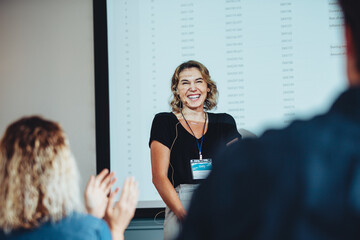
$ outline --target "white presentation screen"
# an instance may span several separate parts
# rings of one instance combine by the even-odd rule
[[[211,77],[217,84],[219,92],[218,108],[213,112],[227,112],[235,118],[238,127],[259,135],[267,128],[282,128],[295,118],[305,119],[329,109],[330,104],[346,86],[344,63],[343,18],[335,0],[192,0],[107,0],[108,26],[110,122],[110,168],[117,173],[120,179],[128,175],[134,175],[139,182],[141,191],[139,207],[160,207],[165,206],[152,183],[149,141],[150,129],[154,115],[159,112],[170,112],[169,102],[171,96],[170,83],[173,72],[178,65],[187,60],[198,60],[209,69]]]

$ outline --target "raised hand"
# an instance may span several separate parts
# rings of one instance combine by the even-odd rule
[[[139,193],[137,183],[133,177],[130,177],[125,180],[119,201],[114,204],[115,198],[119,190],[118,188],[113,192],[110,195],[107,208],[106,209],[105,218],[111,230],[113,239],[120,240],[124,239],[124,232],[134,215],[138,199]]]
[[[95,177],[91,175],[86,187],[84,195],[85,199],[85,206],[88,213],[94,216],[99,218],[103,218],[105,214],[105,211],[108,205],[108,195],[110,192],[112,185],[116,182],[116,178],[114,178],[115,172],[109,173],[108,169],[104,169]]]

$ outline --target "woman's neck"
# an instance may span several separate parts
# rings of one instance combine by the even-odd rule
[[[195,121],[201,122],[204,121],[205,117],[205,113],[203,109],[198,111],[192,110],[187,108],[183,108],[185,109],[182,109],[182,113],[186,119],[186,120]]]

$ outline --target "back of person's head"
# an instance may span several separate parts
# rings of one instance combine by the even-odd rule
[[[346,26],[350,27],[352,35],[354,47],[355,49],[355,54],[357,62],[357,69],[360,73],[360,13],[360,1],[358,0],[339,0],[340,5],[343,11]]]
[[[79,177],[75,161],[70,151],[67,139],[59,124],[36,116],[23,118],[9,125],[0,143],[0,228],[7,232],[15,229],[22,228],[28,229],[35,228],[45,221],[56,221],[61,219],[72,212],[80,209],[81,204],[80,199],[78,181]]]

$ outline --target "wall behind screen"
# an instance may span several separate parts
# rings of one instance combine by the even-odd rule
[[[75,156],[81,176],[81,189],[84,190],[88,177],[96,172],[95,130],[94,85],[93,29],[92,6],[92,0],[30,0],[1,0],[0,5],[0,106],[1,111],[0,118],[0,134],[2,134],[9,123],[25,115],[39,114],[43,116],[60,122],[69,137],[71,148]]]
[[[163,206],[151,180],[150,156],[148,143],[152,119],[157,112],[169,111],[170,81],[173,72],[180,63],[191,59],[198,60],[207,66],[212,77],[217,83],[220,94],[217,112],[227,112],[235,118],[238,128],[244,128],[259,135],[268,127],[278,128],[283,127],[295,118],[308,118],[327,109],[332,101],[344,87],[345,82],[343,65],[344,49],[342,34],[342,15],[334,0],[311,1],[277,0],[272,1],[260,0],[240,0],[196,1],[180,0],[176,1],[156,0],[108,0],[108,17],[109,71],[110,118],[110,167],[122,176],[135,175],[140,182],[141,193],[139,206]]]

